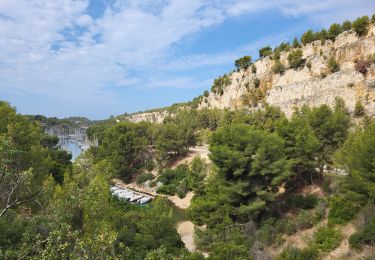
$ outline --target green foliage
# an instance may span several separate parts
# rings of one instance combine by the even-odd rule
[[[327,30],[323,29],[319,32],[316,32],[314,35],[315,40],[319,40],[323,43],[326,41],[324,40],[330,39],[329,36],[329,32]],[[335,35],[335,32],[332,32],[333,35]],[[333,41],[335,38],[332,38]],[[338,35],[334,36],[336,37]]]
[[[231,217],[241,220],[246,221],[252,216],[256,216],[261,212],[267,210],[267,205],[274,201],[279,185],[290,178],[294,174],[291,170],[291,163],[286,157],[284,150],[284,142],[279,136],[255,129],[247,125],[240,124],[219,128],[211,137],[210,144],[210,158],[217,168],[218,175],[214,178],[208,179],[208,186],[204,195],[193,199],[190,211],[190,215],[196,223],[216,223],[226,217],[226,212],[230,212]]]
[[[352,26],[353,30],[360,36],[364,36],[367,32],[368,30],[369,20],[368,16],[364,16],[357,18],[354,22],[353,20]]]
[[[122,122],[106,130],[102,142],[97,151],[97,157],[100,159],[106,159],[111,162],[111,163],[116,170],[116,174],[121,176],[122,178],[127,179],[135,172],[136,168],[140,166],[147,159],[147,147],[150,143],[150,139],[148,137],[151,135],[148,123],[141,123],[137,124],[128,122]]]
[[[335,23],[331,25],[328,32],[328,39],[332,40],[333,42],[337,36],[343,31],[341,25],[339,24]]]
[[[303,45],[305,45],[314,41],[315,40],[314,33],[312,30],[309,30],[303,34],[301,38],[301,41]]]
[[[339,246],[341,242],[342,238],[341,234],[333,228],[331,227],[323,227],[319,229],[318,229],[314,235],[314,239],[313,242],[314,244],[320,251],[325,252],[329,252],[333,250]]]
[[[252,60],[251,56],[245,56],[241,58],[240,58],[235,61],[235,66],[238,71],[242,69],[246,69],[250,66],[252,65]]]
[[[209,93],[206,89],[204,92],[204,96],[207,97],[209,96]]]
[[[166,158],[171,156],[185,154],[190,146],[194,146],[196,142],[196,138],[193,126],[185,122],[181,124],[176,123],[172,122],[167,122],[160,127],[157,136],[155,143],[157,149],[159,153],[162,158]]]
[[[277,260],[315,260],[319,259],[319,250],[313,247],[304,249],[299,249],[295,247],[289,247],[285,249],[284,249],[282,253],[277,257]]]
[[[274,65],[272,67],[272,71],[277,74],[282,74],[286,71],[286,67],[279,61],[281,60],[276,60]]]
[[[365,112],[364,106],[362,104],[360,100],[357,100],[355,104],[354,113],[354,114],[356,117],[360,117],[364,116]]]
[[[143,173],[139,175],[138,175],[136,179],[136,183],[139,184],[141,184],[149,180],[151,180],[155,178],[155,176],[153,174],[149,173]]]
[[[342,99],[336,99],[336,104],[334,110],[333,110],[326,105],[311,109],[307,107],[302,108],[301,116],[306,116],[308,124],[311,126],[316,136],[320,142],[318,161],[319,167],[322,172],[323,163],[332,163],[332,155],[336,150],[346,139],[348,134],[348,130],[350,126],[350,118],[347,110],[344,103]]]
[[[303,54],[301,49],[297,49],[292,51],[291,51],[288,56],[289,67],[295,69],[296,69],[304,65],[305,61],[302,57]]]
[[[299,48],[300,47],[300,43],[297,37],[295,37],[293,41],[293,45],[292,43],[293,48]]]
[[[347,20],[343,22],[342,27],[342,31],[348,31],[352,29],[352,23],[349,21]]]
[[[269,46],[268,46],[261,48],[259,51],[259,58],[262,58],[272,55],[273,52],[271,47]]]
[[[220,78],[215,79],[213,84],[211,88],[211,91],[218,94],[223,95],[224,91],[225,88],[231,84],[231,80],[229,76],[227,74],[223,74],[225,75],[218,77]]]
[[[332,73],[336,72],[340,70],[340,67],[338,63],[334,57],[331,57],[328,62],[328,67],[331,73]]]
[[[375,199],[375,178],[374,180],[375,165],[374,161],[375,155],[375,124],[372,122],[366,125],[362,128],[357,128],[354,132],[350,133],[348,138],[340,150],[337,152],[336,157],[337,162],[349,173],[347,184],[349,189],[361,194],[365,195],[372,199]]]
[[[253,74],[256,74],[257,70],[256,65],[254,64],[251,65],[251,70]]]
[[[318,202],[318,198],[314,195],[310,194],[306,195],[297,195],[291,194],[293,195],[288,196],[287,201],[288,206],[297,208],[306,209],[310,209],[314,208],[317,204]]]
[[[358,249],[362,248],[365,245],[374,245],[375,241],[375,217],[373,217],[367,224],[363,229],[352,235],[349,239],[349,244],[351,248]]]
[[[329,203],[329,207],[330,209],[328,217],[328,223],[331,224],[343,224],[351,220],[359,210],[363,202],[358,196],[354,196],[355,194],[354,193],[350,193],[350,195],[342,196],[337,195],[330,198]]]
[[[208,168],[206,163],[203,159],[199,157],[195,157],[190,165],[184,164],[180,165],[174,169],[166,169],[162,171],[159,175],[157,180],[164,184],[158,188],[157,192],[160,193],[170,195],[174,195],[177,193],[179,197],[183,198],[188,191],[194,190],[197,194],[201,193],[203,189],[204,179],[207,173]]]
[[[255,88],[259,88],[260,84],[260,79],[259,78],[255,78],[254,81],[254,86]]]
[[[371,21],[374,25],[375,23],[375,14],[373,14],[371,18]]]

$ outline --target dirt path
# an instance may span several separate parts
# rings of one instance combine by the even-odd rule
[[[178,166],[185,163],[190,163],[196,155],[198,155],[202,158],[207,159],[205,160],[209,161],[209,150],[208,145],[204,145],[202,146],[198,146],[190,148],[186,156],[179,158],[171,163],[169,166],[170,168],[174,169]]]
[[[181,198],[176,195],[174,196],[167,196],[169,200],[173,203],[179,208],[183,209],[187,209],[190,205],[192,199],[194,195],[194,193],[192,192],[188,192],[185,197],[181,199]]]
[[[188,251],[193,252],[197,249],[196,248],[194,241],[194,224],[190,221],[182,221],[177,224],[177,232],[181,237],[181,239],[185,245]]]

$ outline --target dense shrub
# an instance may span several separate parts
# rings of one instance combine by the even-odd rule
[[[247,69],[251,64],[252,66],[252,60],[251,56],[245,56],[236,60],[235,61],[235,66],[238,72],[241,69]]]
[[[272,48],[269,46],[268,46],[261,48],[259,51],[259,57],[262,58],[272,55],[273,51],[272,53]]]
[[[257,70],[256,65],[254,64],[252,64],[251,69],[252,73],[255,74],[256,74]]]
[[[328,39],[332,40],[334,41],[337,36],[342,32],[342,28],[340,24],[335,23],[331,25],[330,28],[328,32]]]
[[[314,244],[320,251],[325,252],[329,252],[333,250],[339,246],[341,242],[342,238],[341,234],[337,231],[331,227],[321,227],[314,235]]]
[[[149,173],[144,173],[140,174],[138,177],[137,175],[136,182],[137,184],[141,184],[149,180],[151,180],[155,178],[155,176],[153,174]]]
[[[288,60],[290,68],[292,68],[296,69],[302,66],[303,66],[305,61],[302,58],[303,53],[301,49],[297,49],[289,53],[288,58]]]
[[[344,21],[341,28],[342,28],[342,31],[347,31],[351,30],[352,26],[352,23],[350,21],[346,20],[347,21]]]
[[[371,20],[372,23],[375,24],[375,14],[373,14]]]
[[[317,204],[318,203],[318,199],[315,195],[311,194],[305,195],[297,195],[291,194],[287,199],[287,205],[291,207],[297,208],[308,209],[314,208]]]
[[[277,257],[277,260],[314,260],[318,259],[319,255],[319,250],[313,247],[311,248],[301,249],[294,247],[289,247],[285,249],[284,249],[282,253]]]
[[[309,30],[303,34],[301,38],[301,41],[303,45],[305,45],[314,41],[315,40],[314,33],[312,30]]]
[[[301,45],[297,37],[295,37],[292,44],[293,48],[297,48],[301,46]]]
[[[211,91],[218,94],[223,95],[224,91],[225,88],[231,84],[231,80],[229,76],[227,74],[223,74],[225,75],[221,76],[214,80],[214,82],[211,88]]]
[[[355,104],[354,113],[355,116],[358,117],[362,117],[365,113],[364,107],[363,106],[360,100],[357,100]]]
[[[331,73],[332,73],[336,72],[340,70],[340,67],[338,63],[334,57],[331,57],[328,62],[328,67]]]
[[[204,96],[207,97],[209,96],[209,93],[206,89],[204,92]]]
[[[342,224],[347,222],[353,218],[354,216],[358,211],[361,205],[357,202],[359,201],[354,201],[349,198],[349,196],[340,196],[336,195],[330,199],[329,204],[330,209],[328,217],[328,222],[331,224]]]
[[[259,78],[255,78],[254,81],[254,87],[257,88],[260,86],[260,79]]]
[[[366,34],[368,29],[369,21],[369,20],[368,16],[364,16],[357,18],[354,22],[353,20],[352,26],[353,30],[360,36],[362,36]]]
[[[301,230],[313,227],[316,222],[315,219],[314,215],[310,212],[305,210],[302,210],[297,216],[295,220],[295,225],[298,230]]]
[[[371,221],[360,231],[356,233],[349,238],[349,243],[351,248],[359,249],[360,248],[364,245],[374,245],[375,243],[375,217],[373,217]]]
[[[175,186],[171,184],[172,185],[164,185],[160,186],[157,190],[157,193],[168,195],[174,196],[177,192],[177,190],[176,186]]]
[[[281,60],[276,60],[274,65],[272,67],[272,71],[277,74],[282,74],[286,71],[286,67],[279,61]]]

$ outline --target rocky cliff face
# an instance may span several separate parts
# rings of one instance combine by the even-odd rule
[[[164,119],[169,113],[165,110],[161,111],[147,112],[135,113],[130,115],[126,117],[126,120],[136,123],[144,121],[147,121],[155,123],[162,123]]]
[[[280,107],[289,117],[295,108],[303,105],[316,106],[323,104],[333,105],[337,96],[343,98],[350,112],[354,112],[355,101],[360,100],[369,116],[375,116],[375,65],[370,66],[366,75],[356,72],[355,63],[360,60],[366,60],[368,56],[375,53],[375,28],[371,27],[366,37],[360,38],[352,31],[345,32],[338,36],[334,42],[328,40],[323,44],[317,41],[302,47],[303,57],[306,61],[304,66],[299,69],[288,69],[281,75],[273,72],[272,67],[275,62],[271,57],[267,57],[254,63],[257,69],[256,73],[252,73],[251,69],[230,73],[231,84],[225,88],[223,94],[211,92],[208,97],[204,97],[199,105],[199,108],[234,108],[247,107],[251,109],[261,107],[263,102]],[[340,71],[331,74],[328,67],[328,60],[332,57],[336,59],[340,66]],[[280,56],[281,63],[288,67],[288,52],[283,52]],[[259,80],[257,87],[253,83]]]
[[[229,74],[231,83],[220,93],[209,92],[208,97],[202,97],[197,109],[209,108],[230,109],[242,108],[255,109],[261,108],[264,102],[274,106],[278,106],[288,117],[292,114],[294,109],[303,105],[316,106],[324,104],[333,106],[337,97],[341,97],[345,102],[350,112],[354,112],[354,107],[357,100],[361,101],[368,116],[375,117],[375,65],[371,65],[365,75],[357,71],[355,67],[357,61],[366,60],[369,55],[375,54],[375,27],[371,26],[366,36],[359,38],[354,31],[348,31],[341,34],[334,41],[316,41],[301,47],[305,61],[305,65],[298,69],[288,69],[282,74],[273,73],[272,68],[275,62],[270,56],[255,62],[256,74],[250,68]],[[161,123],[170,112],[165,111],[138,113],[128,116],[128,120],[135,122],[146,121]],[[328,62],[332,57],[340,64],[340,70],[333,73],[329,72]],[[288,67],[288,52],[281,52],[280,59],[281,63]]]

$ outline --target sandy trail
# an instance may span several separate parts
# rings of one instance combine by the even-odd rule
[[[206,159],[209,163],[209,149],[208,145],[205,145],[201,146],[191,147],[188,152],[187,155],[172,162],[169,166],[170,168],[174,169],[178,166],[185,163],[190,163],[193,159],[194,157],[198,155],[202,158]]]
[[[177,224],[177,232],[181,237],[181,239],[185,245],[185,247],[189,250],[187,251],[193,252],[197,249],[196,248],[194,241],[194,224],[190,221],[182,221]]]

